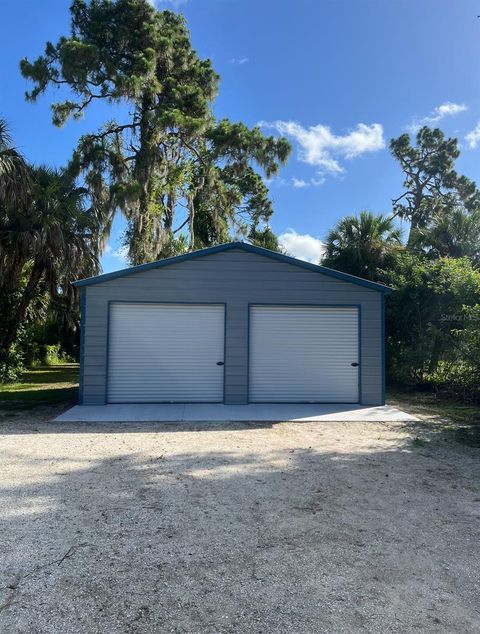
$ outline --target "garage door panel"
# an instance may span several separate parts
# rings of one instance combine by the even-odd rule
[[[250,336],[249,401],[257,402],[359,402],[358,384],[359,369],[350,364],[359,362],[358,307],[264,306],[250,307]]]
[[[108,401],[112,403],[131,402],[223,402],[223,367],[216,363],[224,361],[224,305],[196,305],[131,303],[133,304],[112,303],[110,311],[109,340],[109,364]]]

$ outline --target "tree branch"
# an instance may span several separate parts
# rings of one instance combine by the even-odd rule
[[[190,217],[186,217],[188,218],[176,229],[172,231],[174,232],[171,233],[175,234],[179,231],[186,225],[187,225],[190,219]]]
[[[111,134],[115,134],[120,132],[126,129],[136,129],[139,124],[125,124],[113,127],[112,127],[100,133],[86,135],[94,139],[100,140]]]
[[[76,115],[77,114],[78,114],[84,110],[94,99],[111,98],[113,98],[114,95],[111,93],[107,93],[104,95],[100,94],[100,95],[92,93],[82,104],[78,104],[75,108]]]

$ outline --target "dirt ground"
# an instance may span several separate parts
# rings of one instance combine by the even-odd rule
[[[261,425],[54,424],[19,418],[0,422],[0,632],[5,633],[199,633],[294,634],[372,632],[480,632],[480,464],[479,451],[434,437],[430,442],[412,441],[419,431],[396,424],[320,423]]]

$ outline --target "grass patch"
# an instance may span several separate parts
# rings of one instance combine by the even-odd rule
[[[79,368],[78,364],[63,364],[54,366],[44,366],[28,370],[22,376],[22,380],[16,383],[4,385],[0,385],[0,409],[9,411],[30,409],[42,405],[49,405],[64,402],[77,402],[78,388]]]
[[[475,447],[480,447],[480,405],[470,405],[454,400],[437,397],[436,393],[394,389],[387,392],[387,403],[422,419],[426,425],[430,424],[429,432],[437,432],[447,439],[453,439],[464,444]],[[423,439],[417,438],[413,442]]]

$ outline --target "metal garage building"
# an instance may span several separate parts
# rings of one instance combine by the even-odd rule
[[[384,296],[390,289],[381,285],[247,244],[234,242],[80,281],[82,318],[80,404],[90,405],[113,403],[222,402],[229,404],[244,404],[249,402],[350,403],[377,405],[384,403]]]

